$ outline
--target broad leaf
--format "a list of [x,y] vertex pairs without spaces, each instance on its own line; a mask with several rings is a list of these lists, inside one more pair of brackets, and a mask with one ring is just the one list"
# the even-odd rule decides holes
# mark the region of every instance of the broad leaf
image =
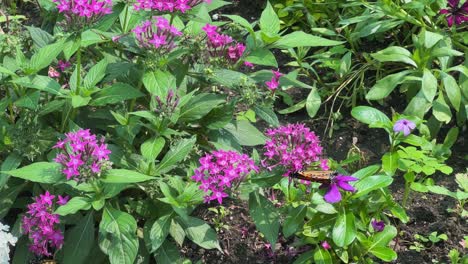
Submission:
[[62,182],[65,180],[65,175],[63,175],[61,171],[62,165],[56,163],[42,162],[38,162],[18,169],[7,171],[2,171],[2,172],[10,175],[15,177],[39,183],[54,184]]
[[281,37],[282,38],[275,42],[270,46],[273,48],[286,49],[290,48],[303,47],[313,47],[334,46],[339,45],[345,42],[340,41],[336,41],[308,34],[302,31],[296,31]]
[[226,125],[224,129],[234,136],[238,143],[243,146],[251,146],[262,145],[265,143],[266,137],[254,126],[248,121],[244,120],[240,120],[235,123],[237,124],[230,123]]
[[196,244],[206,249],[213,249],[217,248],[217,249],[221,250],[219,243],[217,239],[217,234],[214,229],[213,229],[204,221],[200,219],[190,216],[185,219],[181,217],[179,218],[184,226],[187,237],[191,240]]
[[185,159],[192,149],[196,141],[196,137],[193,137],[189,139],[183,139],[178,142],[173,146],[170,149],[166,154],[162,160],[158,165],[156,169],[157,173],[163,173],[168,171],[177,163]]
[[375,190],[388,186],[393,182],[393,178],[391,176],[385,175],[372,175],[374,176],[369,176],[364,178],[357,182],[354,186],[357,190],[357,192],[353,195],[354,199],[362,196],[374,190]]
[[360,106],[353,108],[351,113],[353,117],[361,122],[366,123],[364,124],[372,125],[376,123],[382,123],[386,124],[391,122],[389,118],[382,112],[374,108],[366,106]]
[[334,226],[332,234],[333,242],[340,247],[348,246],[353,242],[356,237],[356,231],[355,218],[354,214],[350,212],[346,212],[344,207],[340,212]]
[[108,171],[107,171],[101,180],[104,182],[109,183],[135,183],[147,181],[152,180],[156,179],[155,178],[135,171],[123,169],[112,169]]
[[164,147],[165,145],[165,140],[162,136],[157,138],[152,138],[146,141],[142,144],[140,149],[143,156],[144,157],[149,161],[154,161],[160,153]]
[[275,127],[277,127],[279,126],[279,122],[278,118],[274,112],[274,110],[270,107],[265,106],[261,105],[255,105],[254,108],[255,113],[261,118],[269,124]]
[[409,71],[403,71],[401,72],[389,75],[377,81],[377,82],[369,91],[366,95],[366,99],[369,100],[378,100],[386,98],[394,89],[394,88],[405,79],[403,78],[411,72]]
[[280,30],[280,19],[271,5],[269,1],[267,1],[267,5],[265,9],[263,11],[260,18],[260,28],[262,31],[272,35],[277,34]]
[[438,85],[438,81],[437,80],[431,72],[431,71],[424,67],[424,71],[422,79],[422,90],[424,95],[428,102],[432,102],[436,94]]
[[101,106],[109,104],[113,104],[120,103],[126,100],[138,98],[144,95],[138,90],[127,84],[123,83],[116,83],[111,86],[105,88],[99,91],[96,95],[95,99],[91,103],[92,106]]
[[309,94],[306,101],[306,109],[309,116],[309,117],[314,118],[320,108],[322,101],[321,103],[321,98],[316,87],[314,87]]
[[156,220],[152,226],[149,234],[151,242],[151,252],[153,252],[159,249],[166,239],[166,238],[169,233],[171,225],[172,217],[172,215],[168,214],[170,215],[165,215]]
[[224,96],[213,94],[205,93],[201,93],[194,97],[181,109],[179,119],[181,121],[187,122],[192,121],[196,121],[200,119],[204,116],[208,114],[211,110],[225,101]]
[[64,256],[63,263],[78,264],[82,264],[86,263],[87,258],[90,253],[95,241],[94,215],[92,210],[87,215],[80,220],[77,225],[70,230],[65,234],[65,242],[63,248]]
[[64,205],[58,207],[55,213],[64,216],[71,214],[74,214],[80,210],[87,210],[91,208],[91,202],[89,198],[81,197],[74,197]]
[[257,192],[251,192],[249,198],[249,211],[252,218],[258,230],[263,233],[266,239],[270,244],[274,251],[275,246],[278,236],[280,224],[279,223],[279,216],[277,211],[273,204],[266,198],[262,195]]
[[2,189],[8,181],[9,175],[5,173],[2,173],[2,171],[7,171],[16,169],[21,163],[22,159],[23,158],[14,152],[12,152],[2,163],[0,169],[0,190],[2,190]]

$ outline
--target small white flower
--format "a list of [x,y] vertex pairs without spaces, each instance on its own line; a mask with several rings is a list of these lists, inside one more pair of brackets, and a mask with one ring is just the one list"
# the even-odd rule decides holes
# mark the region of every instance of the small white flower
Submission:
[[17,240],[18,239],[8,232],[9,231],[9,227],[8,225],[4,225],[0,222],[0,264],[8,264],[10,259],[9,260],[10,245],[13,246],[16,244]]
[[217,14],[213,14],[212,17],[213,20],[218,20],[219,19],[219,15]]

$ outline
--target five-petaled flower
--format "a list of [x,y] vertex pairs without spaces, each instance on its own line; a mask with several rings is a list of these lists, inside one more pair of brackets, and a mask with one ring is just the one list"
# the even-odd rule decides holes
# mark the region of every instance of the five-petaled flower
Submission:
[[461,7],[460,4],[460,0],[448,0],[448,9],[441,9],[440,12],[442,14],[447,14],[447,20],[448,26],[452,26],[455,22],[456,25],[462,24],[464,22],[468,21],[468,1],[466,1]]
[[413,130],[416,128],[416,124],[413,122],[409,120],[405,119],[400,119],[395,123],[393,127],[393,131],[397,133],[399,132],[403,132],[404,136],[408,136],[411,132]]
[[322,187],[328,187],[328,191],[327,192],[324,196],[325,201],[329,203],[336,203],[342,200],[342,196],[340,190],[341,189],[345,191],[351,192],[355,192],[356,190],[354,187],[349,184],[349,182],[358,180],[359,179],[351,176],[338,175],[334,177],[332,177],[331,182],[326,184],[322,184]]

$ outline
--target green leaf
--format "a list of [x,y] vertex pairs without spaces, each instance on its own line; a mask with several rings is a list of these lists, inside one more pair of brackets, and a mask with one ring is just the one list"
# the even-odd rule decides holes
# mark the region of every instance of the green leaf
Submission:
[[64,42],[62,41],[56,43],[45,46],[39,49],[37,53],[36,53],[32,56],[29,64],[27,67],[27,72],[30,73],[35,73],[46,67],[50,65],[55,58],[62,52]]
[[95,106],[101,106],[109,104],[113,104],[120,103],[126,100],[138,98],[144,95],[138,90],[127,84],[123,83],[116,83],[111,86],[107,87],[103,89],[98,92],[96,98],[92,101],[90,105]]
[[348,246],[353,242],[356,237],[356,231],[355,218],[354,214],[350,212],[346,212],[344,207],[338,216],[338,217],[333,228],[332,235],[333,242],[340,247]]
[[83,97],[80,95],[72,95],[71,98],[72,106],[73,108],[77,108],[85,106],[90,102],[91,98],[92,97]]
[[443,93],[439,93],[439,95],[437,99],[433,102],[433,109],[432,109],[434,117],[439,121],[447,124],[451,121],[452,115],[450,108],[445,101]]
[[156,168],[157,174],[160,174],[168,171],[175,165],[179,162],[186,158],[186,157],[190,152],[193,148],[196,141],[196,137],[192,137],[192,138],[180,140],[173,146],[170,149]]
[[22,159],[23,158],[14,152],[12,152],[12,153],[8,155],[6,159],[2,162],[0,169],[0,190],[2,190],[2,189],[8,181],[9,177],[9,175],[5,173],[1,173],[4,171],[7,171],[15,169],[21,164]]
[[384,261],[389,262],[394,260],[397,258],[397,254],[391,249],[387,247],[375,247],[369,252],[371,253],[378,258]]
[[398,46],[392,46],[380,51],[376,53],[371,54],[372,57],[381,62],[401,62],[417,67],[417,65],[411,58],[412,54],[406,49]]
[[357,192],[353,195],[354,199],[362,196],[374,190],[375,190],[388,186],[393,182],[393,178],[391,176],[385,175],[372,175],[374,176],[369,176],[364,178],[357,182],[354,186],[357,190]]
[[99,231],[100,235],[100,248],[109,256],[110,264],[124,264],[133,263],[135,260],[138,252],[139,242],[136,234],[137,228],[137,224],[134,218],[129,214],[110,207],[106,206],[103,211],[102,219],[100,223]]
[[188,238],[201,247],[207,249],[217,249],[221,250],[219,243],[217,239],[217,235],[214,229],[213,229],[204,221],[200,219],[193,217],[188,216],[185,220],[183,217],[177,218],[181,220],[183,227],[184,225],[185,232]]
[[64,216],[71,214],[75,214],[77,212],[81,210],[87,210],[91,208],[91,202],[88,198],[82,197],[74,197],[64,205],[61,206],[56,209],[55,213]]
[[249,196],[249,211],[252,218],[258,230],[263,233],[265,237],[270,244],[273,250],[275,249],[276,239],[277,241],[280,226],[279,221],[279,215],[276,209],[272,203],[266,198],[262,195],[257,192],[252,192]]
[[255,105],[254,108],[255,113],[269,124],[275,127],[277,127],[279,126],[279,122],[278,118],[274,112],[274,110],[270,107],[265,106],[261,105]]
[[432,105],[430,102],[428,102],[423,93],[421,89],[411,100],[404,111],[404,114],[410,116],[414,116],[418,117],[422,119],[427,111],[429,110]]
[[73,35],[72,35],[65,41],[63,51],[65,59],[65,60],[69,61],[70,59],[75,53],[79,48],[81,45],[81,39],[79,36]]
[[317,88],[315,87],[314,87],[309,94],[307,98],[306,105],[306,109],[308,114],[311,118],[315,117],[315,116],[320,108],[322,101],[321,103],[321,98]]
[[135,171],[123,169],[112,169],[107,171],[101,180],[104,182],[109,183],[137,183],[152,180],[156,179],[155,178]]
[[166,98],[169,90],[177,87],[176,83],[176,79],[171,73],[158,70],[154,72],[146,72],[143,77],[143,83],[148,92],[149,92],[154,96],[158,96],[161,98]]
[[65,234],[65,242],[63,248],[63,263],[76,264],[82,264],[86,263],[86,259],[90,253],[95,241],[95,235],[94,218],[93,211],[90,211],[87,215],[80,220],[76,226],[75,226]]
[[16,201],[19,194],[23,189],[27,183],[23,183],[15,186],[9,186],[2,191],[0,193],[0,219],[3,219],[8,213],[11,207],[15,202]]
[[387,175],[392,176],[394,175],[398,167],[398,159],[399,157],[397,152],[392,152],[394,153],[388,152],[384,154],[382,158],[382,168]]
[[201,93],[191,99],[180,111],[179,120],[185,122],[195,121],[200,119],[207,114],[213,109],[219,105],[225,102],[224,96],[208,93]]
[[142,144],[140,149],[141,149],[142,156],[149,161],[154,161],[160,153],[164,147],[165,145],[165,139],[162,137],[153,137]]
[[361,122],[366,124],[371,125],[375,123],[389,123],[391,122],[389,118],[382,112],[374,108],[366,106],[359,106],[352,109],[351,113],[353,117]]
[[171,213],[170,215],[165,215],[156,220],[152,226],[150,233],[151,247],[151,253],[159,249],[166,239],[166,238],[169,233],[171,225],[172,217]]
[[266,137],[254,126],[248,121],[244,120],[237,120],[236,124],[230,123],[225,126],[223,130],[229,132],[236,140],[240,145],[245,146],[253,146],[262,145],[265,143]]
[[332,258],[329,252],[330,251],[324,250],[326,249],[317,248],[314,253],[313,257],[314,261],[315,264],[333,264]]
[[459,111],[460,107],[461,99],[461,95],[460,88],[458,85],[456,80],[450,75],[443,72],[440,72],[444,86],[446,94],[447,94],[449,100],[456,111]]
[[247,61],[257,65],[269,66],[277,68],[278,64],[275,57],[273,53],[267,49],[258,49],[249,53],[249,54],[245,59],[245,61]]
[[380,166],[378,165],[372,165],[367,167],[366,167],[352,174],[352,176],[358,178],[358,179],[362,179],[369,176],[374,175],[378,170],[379,172]]
[[156,252],[155,255],[156,263],[160,263],[164,264],[168,263],[178,263],[179,259],[181,258],[179,249],[178,249],[176,245],[168,240],[166,240],[162,245]]
[[12,80],[12,82],[21,86],[22,86],[39,90],[44,91],[51,94],[58,95],[60,94],[60,91],[59,91],[61,87],[59,83],[53,79],[47,76],[35,75],[29,75],[31,76],[22,77]]
[[260,18],[260,27],[261,31],[272,35],[277,34],[280,30],[280,20],[275,11],[271,5],[269,1],[267,1],[267,5],[265,9],[263,11]]
[[335,46],[341,44],[345,42],[331,40],[324,38],[308,34],[302,31],[296,31],[281,37],[282,38],[275,42],[270,46],[273,48],[286,49],[290,48],[303,47],[314,47]]
[[2,171],[3,173],[8,174],[15,177],[39,183],[52,184],[63,182],[65,178],[61,171],[62,165],[57,163],[41,162],[37,162],[21,168],[13,170],[7,171]]
[[278,111],[278,113],[283,114],[289,114],[300,110],[306,106],[306,100],[304,100],[292,106],[282,110]]
[[249,77],[243,73],[235,71],[222,69],[223,70],[214,70],[212,75],[211,76],[212,80],[217,83],[230,89],[242,86],[243,85],[247,85],[254,84],[254,81]]
[[424,95],[428,102],[432,102],[436,94],[438,85],[438,81],[437,80],[431,72],[431,71],[424,67],[424,71],[422,79],[422,90]]
[[445,37],[437,33],[435,33],[428,31],[424,31],[423,35],[424,39],[424,46],[428,49],[432,48],[435,45],[441,40]]
[[54,37],[47,32],[39,28],[32,26],[26,26],[26,27],[30,34],[35,46],[39,48],[41,48],[53,42]]
[[307,208],[303,205],[301,205],[295,208],[291,208],[287,215],[282,228],[283,233],[286,238],[289,237],[299,230],[298,229],[298,228],[304,225],[304,218],[306,214],[307,210]]
[[15,105],[19,107],[22,107],[30,109],[37,109],[40,97],[40,91],[36,91],[34,92],[29,94],[23,95],[25,96],[20,97],[20,99],[15,102]]
[[411,71],[406,70],[404,71],[389,75],[377,81],[377,82],[369,91],[366,95],[366,99],[369,100],[378,100],[386,98],[395,88],[397,85],[403,81],[405,76],[409,74]]
[[90,89],[96,86],[96,84],[100,82],[105,76],[106,70],[108,63],[106,59],[103,59],[98,63],[91,68],[87,74],[84,79],[84,86],[86,89]]
[[240,16],[236,15],[222,15],[230,19],[234,22],[242,26],[246,29],[250,31],[253,31],[253,28],[251,24],[244,18]]

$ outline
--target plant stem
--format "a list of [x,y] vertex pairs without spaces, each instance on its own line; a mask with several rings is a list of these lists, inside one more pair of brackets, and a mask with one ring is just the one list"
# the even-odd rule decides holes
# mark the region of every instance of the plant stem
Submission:
[[75,94],[78,95],[80,95],[80,91],[81,75],[81,47],[79,47],[77,53],[77,72],[76,89]]
[[406,208],[406,206],[409,196],[411,190],[410,187],[410,183],[407,181],[405,181],[405,188],[403,198],[402,204],[403,208]]

